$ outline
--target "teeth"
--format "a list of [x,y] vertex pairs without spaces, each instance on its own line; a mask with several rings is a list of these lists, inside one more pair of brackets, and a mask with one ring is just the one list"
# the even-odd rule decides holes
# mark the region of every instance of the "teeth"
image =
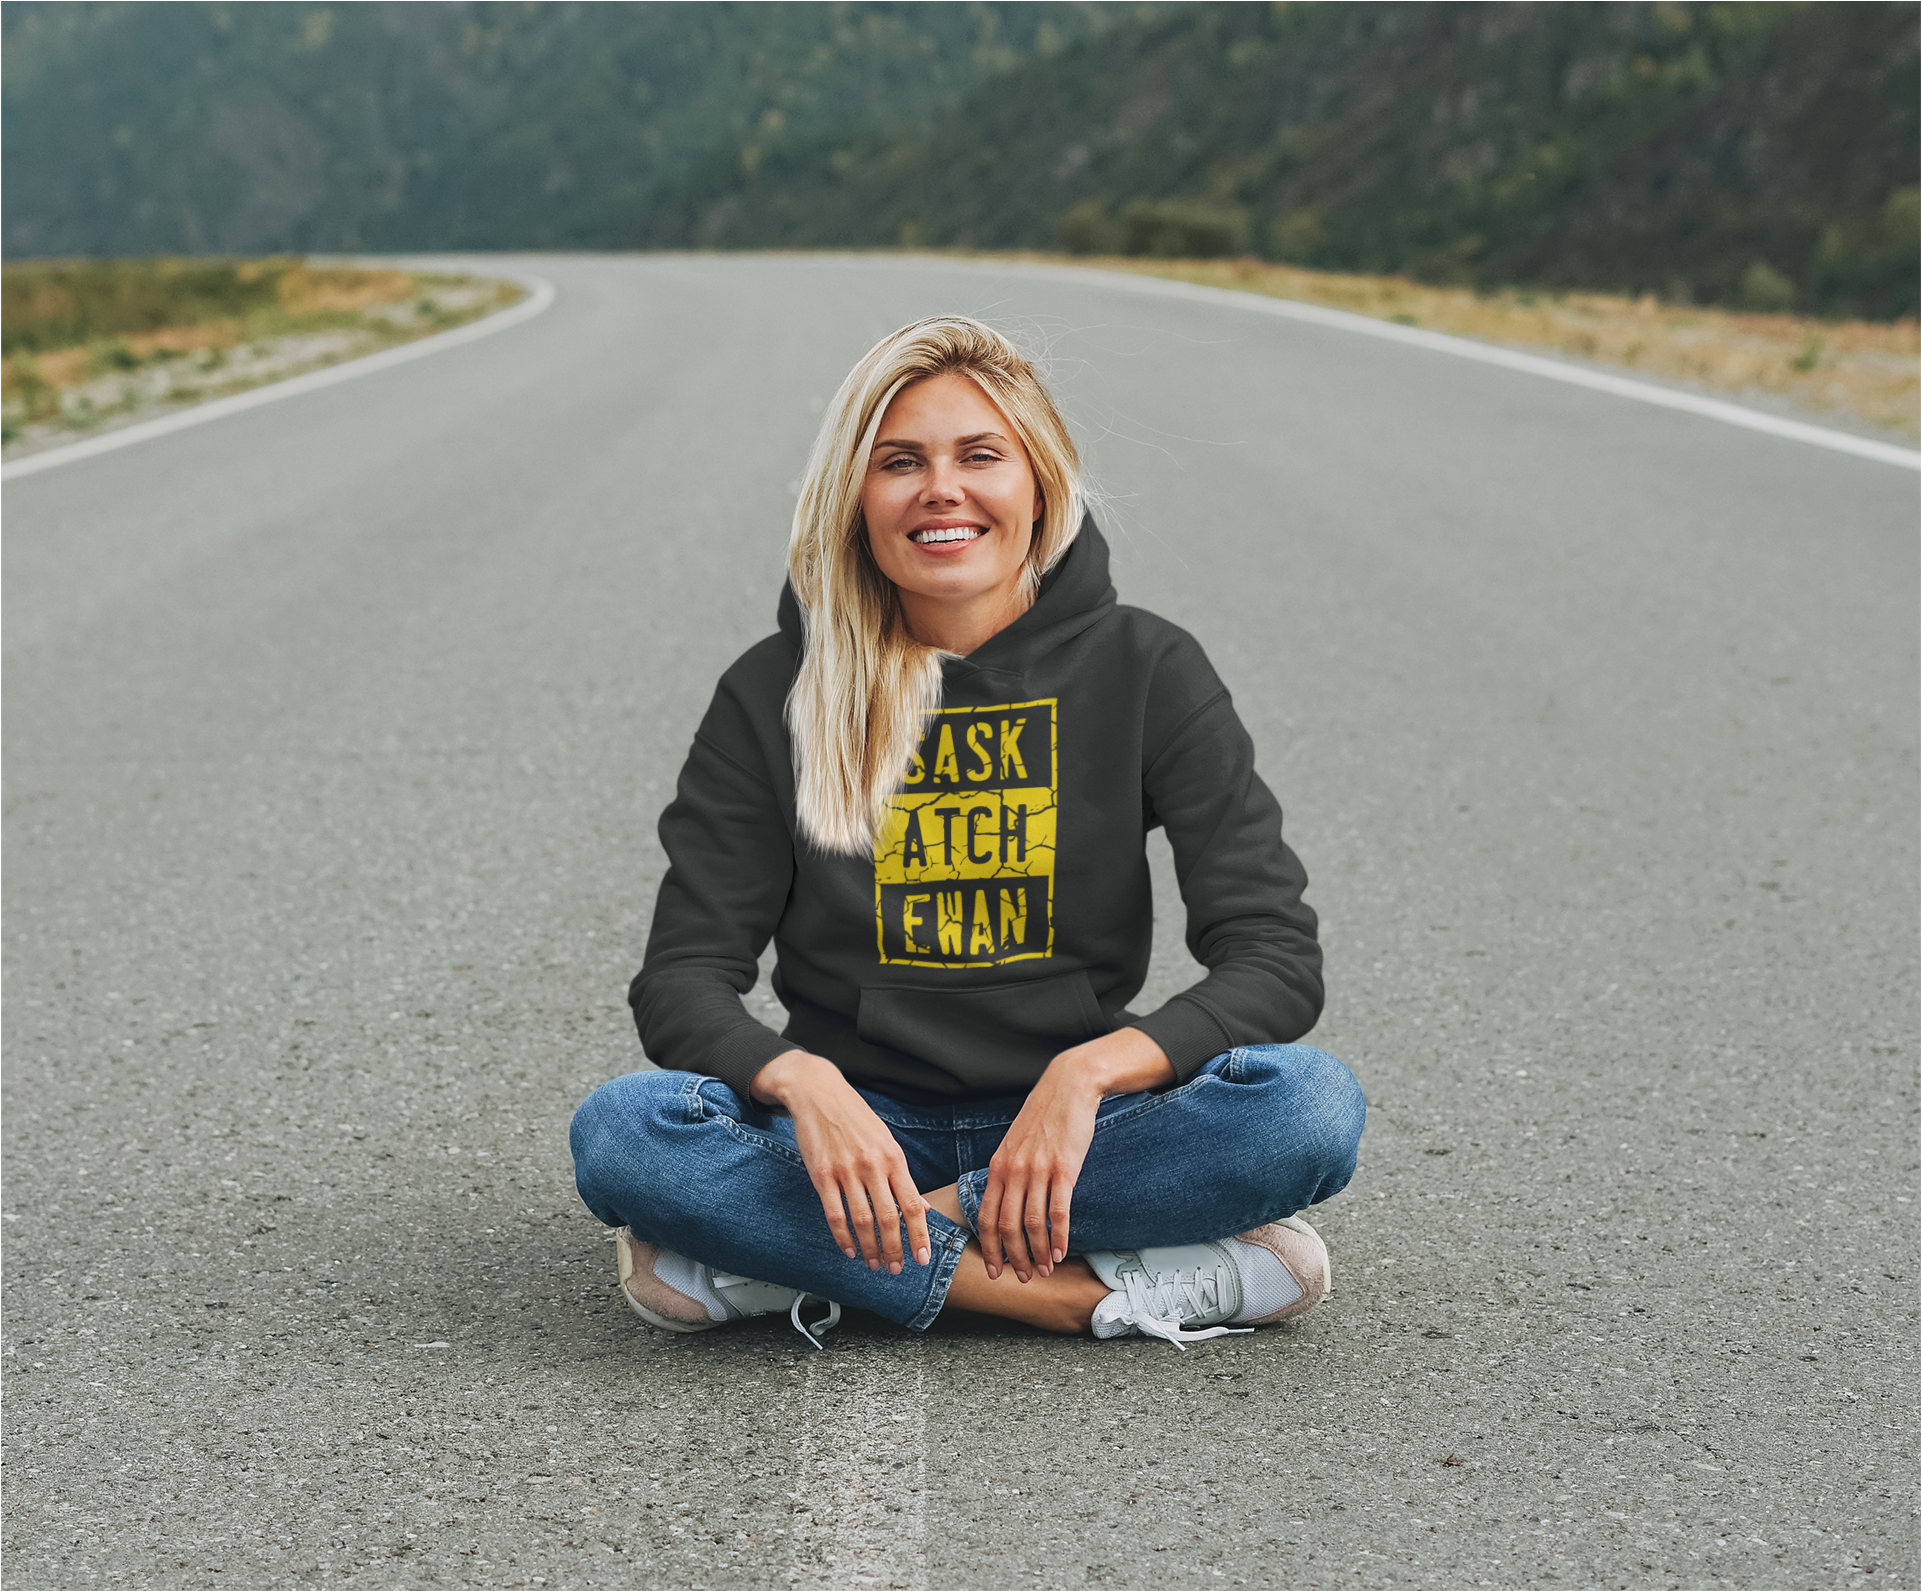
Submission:
[[926,530],[914,533],[911,538],[919,544],[933,544],[978,539],[984,532],[974,527],[956,527]]

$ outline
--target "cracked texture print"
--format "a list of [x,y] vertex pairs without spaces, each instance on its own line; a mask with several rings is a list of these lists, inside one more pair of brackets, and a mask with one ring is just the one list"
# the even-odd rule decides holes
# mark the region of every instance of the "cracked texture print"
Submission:
[[1056,699],[940,710],[929,715],[930,725],[875,838],[875,895],[879,952],[882,963],[954,968],[992,966],[1051,954],[1057,804]]

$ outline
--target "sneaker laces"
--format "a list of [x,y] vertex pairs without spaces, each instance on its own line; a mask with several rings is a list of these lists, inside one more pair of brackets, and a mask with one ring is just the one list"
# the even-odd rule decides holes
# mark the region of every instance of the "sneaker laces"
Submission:
[[[839,1325],[841,1317],[841,1307],[837,1302],[811,1294],[804,1293],[796,1295],[789,1312],[791,1324],[815,1349],[824,1349],[824,1343],[819,1339]],[[827,1304],[827,1314],[810,1327],[801,1320],[802,1306],[811,1300]]]
[[[824,1348],[820,1338],[837,1327],[841,1319],[841,1305],[820,1295],[802,1292],[794,1295],[789,1311],[789,1318],[795,1329],[815,1348]],[[714,1290],[766,1286],[748,1277],[712,1270],[709,1274],[710,1284]],[[827,1313],[810,1326],[801,1319],[801,1309],[810,1302],[827,1304]]]
[[1191,1273],[1177,1271],[1153,1277],[1143,1270],[1129,1270],[1119,1278],[1126,1297],[1125,1310],[1113,1318],[1132,1325],[1144,1335],[1158,1336],[1184,1351],[1184,1344],[1230,1334],[1246,1334],[1253,1329],[1218,1326],[1196,1330],[1183,1329],[1182,1320],[1219,1309],[1219,1275],[1198,1269]]
[[[841,1319],[841,1308],[839,1304],[822,1296],[808,1293],[795,1293],[788,1315],[794,1327],[815,1348],[825,1347],[819,1338],[837,1327]],[[739,1288],[758,1288],[770,1290],[767,1285],[752,1278],[703,1267],[708,1285],[717,1296],[721,1291]],[[800,1311],[809,1301],[827,1304],[827,1313],[810,1326],[802,1321]],[[768,1312],[764,1306],[759,1309],[747,1307],[740,1312],[749,1315]]]

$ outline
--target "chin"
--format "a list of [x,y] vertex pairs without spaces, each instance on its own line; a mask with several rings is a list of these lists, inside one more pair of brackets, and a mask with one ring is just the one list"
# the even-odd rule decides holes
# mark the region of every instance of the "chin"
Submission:
[[997,589],[1003,582],[966,577],[956,570],[954,577],[942,578],[937,574],[898,583],[904,591],[929,599],[947,601],[967,601],[987,595]]

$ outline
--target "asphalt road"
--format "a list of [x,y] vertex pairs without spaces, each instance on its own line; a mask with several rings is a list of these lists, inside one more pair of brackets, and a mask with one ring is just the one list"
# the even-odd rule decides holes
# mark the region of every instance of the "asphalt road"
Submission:
[[[633,1587],[1906,1586],[1916,1582],[1917,478],[1910,472],[1401,346],[1111,286],[910,260],[598,258],[527,261],[561,290],[538,320],[432,357],[6,486],[6,1572],[15,1587],[272,1585]],[[958,307],[1043,341],[1103,488],[1122,594],[1197,631],[1237,695],[1323,912],[1332,1001],[1316,1040],[1350,1061],[1373,1101],[1358,1179],[1317,1217],[1335,1253],[1337,1294],[1302,1325],[1194,1347],[1059,1340],[950,1317],[922,1337],[858,1316],[819,1354],[772,1320],[688,1339],[649,1333],[617,1302],[609,1244],[572,1195],[564,1126],[591,1086],[640,1062],[625,1004],[662,863],[652,826],[718,671],[771,626],[792,488],[822,400],[870,340],[915,315]],[[1149,999],[1187,979],[1177,934],[1164,932]]]

